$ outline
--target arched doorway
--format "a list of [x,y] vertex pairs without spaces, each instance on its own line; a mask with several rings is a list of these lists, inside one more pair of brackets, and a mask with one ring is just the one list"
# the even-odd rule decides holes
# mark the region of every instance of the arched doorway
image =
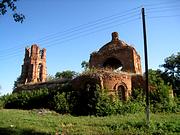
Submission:
[[122,63],[120,63],[122,62],[117,59],[112,57],[111,57],[107,59],[106,60],[103,64],[103,67],[106,68],[112,68],[114,70],[119,69],[120,71],[123,67]]
[[120,100],[125,101],[126,99],[126,87],[122,85],[118,86],[118,95]]

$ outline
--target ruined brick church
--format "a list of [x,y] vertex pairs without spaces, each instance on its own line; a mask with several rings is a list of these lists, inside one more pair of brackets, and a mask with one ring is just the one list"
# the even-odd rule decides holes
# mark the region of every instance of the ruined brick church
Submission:
[[80,88],[83,89],[94,84],[99,84],[100,87],[108,90],[110,95],[115,96],[113,95],[118,95],[120,99],[125,100],[131,95],[133,89],[138,88],[142,88],[144,83],[142,73],[141,64],[141,60],[139,55],[135,49],[135,48],[129,45],[123,41],[119,40],[118,33],[113,31],[112,36],[112,40],[108,43],[101,47],[98,52],[93,52],[90,56],[89,65],[91,70],[93,71],[89,74],[85,74],[78,77],[73,80],[73,85],[76,89]]
[[[112,32],[112,40],[108,43],[101,47],[97,52],[93,52],[90,56],[89,64],[90,72],[86,74],[82,74],[71,81],[72,87],[75,89],[85,89],[90,86],[97,84],[102,88],[108,89],[110,95],[115,96],[113,95],[118,95],[120,99],[125,100],[131,95],[132,89],[136,88],[143,87],[143,81],[140,57],[135,48],[120,40],[117,32]],[[32,45],[31,48],[26,48],[25,53],[24,64],[22,65],[21,82],[23,84],[27,84],[31,83],[35,84],[39,83],[44,82],[48,84],[49,83],[44,81],[46,81],[46,49],[41,49],[36,45]],[[24,91],[26,88],[24,86]]]

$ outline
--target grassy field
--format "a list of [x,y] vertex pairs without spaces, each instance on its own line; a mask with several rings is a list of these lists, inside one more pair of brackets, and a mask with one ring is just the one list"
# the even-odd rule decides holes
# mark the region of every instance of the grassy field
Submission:
[[75,134],[79,135],[106,134],[128,135],[143,134],[145,135],[150,134],[168,134],[166,135],[173,134],[180,134],[180,113],[172,114],[163,113],[157,114],[151,114],[151,122],[149,130],[146,128],[144,120],[145,115],[140,113],[136,114],[132,114],[113,116],[103,117],[87,116],[83,116],[77,117],[69,115],[61,115],[51,111],[45,110],[28,110],[30,111],[22,110],[17,110],[13,109],[9,110],[3,109],[0,112],[0,135],[4,135],[8,134],[11,135],[16,134],[14,135],[20,134],[24,135],[25,134],[51,134],[55,135],[60,134]]

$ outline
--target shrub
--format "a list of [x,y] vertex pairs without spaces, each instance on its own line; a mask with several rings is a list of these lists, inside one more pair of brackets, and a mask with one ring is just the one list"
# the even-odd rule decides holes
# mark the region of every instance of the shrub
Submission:
[[166,85],[160,85],[156,87],[156,90],[150,92],[150,97],[151,111],[155,113],[156,112],[177,112],[178,110],[178,106],[175,100],[175,98],[171,97],[170,94],[171,87]]
[[113,102],[110,97],[111,96],[108,96],[107,92],[104,90],[98,90],[99,94],[96,105],[96,115],[99,116],[104,116],[111,115],[116,113],[116,109],[114,105],[113,106]]
[[0,109],[3,109],[4,107],[4,102],[1,96],[0,99]]
[[98,91],[97,93],[98,86],[95,85],[97,84],[93,84],[89,85],[86,89],[82,90],[78,90],[71,92],[71,93],[68,100],[71,107],[72,113],[75,115],[95,115],[96,109],[96,105],[98,98]]
[[58,91],[57,96],[56,94],[53,98],[53,103],[54,105],[53,106],[55,111],[59,112],[60,113],[64,113],[62,114],[66,113],[69,113],[70,112],[69,109],[69,105],[67,100],[66,95],[63,91],[63,93],[59,93]]
[[120,101],[118,98],[114,98],[112,99],[108,94],[108,90],[102,89],[99,88],[99,86],[91,84],[88,89],[76,91],[69,92],[66,97],[67,101],[68,99],[69,110],[72,114],[77,115],[89,115],[104,116],[116,114],[123,114],[130,113],[143,112],[145,108],[144,101],[139,101],[133,100],[135,101],[129,101],[131,100],[124,102]]
[[145,102],[141,101],[142,102],[136,101],[130,101],[132,100],[124,101],[122,103],[122,101],[116,98],[117,99],[113,102],[113,106],[115,109],[115,114],[121,114],[123,115],[129,113],[134,114],[138,112],[143,112],[145,109]]
[[99,95],[97,104],[96,105],[96,115],[101,116],[105,116],[115,114],[125,114],[129,113],[133,114],[139,112],[143,112],[145,109],[145,102],[143,101],[139,101],[139,98],[136,102],[136,100],[132,101],[130,100],[126,101],[122,101],[117,97],[116,97],[112,100],[108,94],[106,90],[101,90],[100,92],[99,90]]
[[155,113],[156,112],[174,112],[178,111],[177,107],[178,107],[176,102],[175,101],[173,97],[172,99],[170,92],[171,94],[172,88],[172,87],[165,83],[161,76],[159,72],[154,70],[149,70],[149,76],[150,92],[150,106],[151,111]]
[[39,89],[41,90],[27,91],[23,91],[18,93],[14,93],[10,95],[7,96],[5,100],[5,108],[10,108],[25,109],[42,108],[46,108],[48,107],[49,93],[48,89]]
[[145,100],[145,94],[143,89],[133,89],[131,95],[130,100],[133,101],[137,101],[141,102]]
[[[145,108],[145,104],[144,95],[143,91],[139,89],[132,91],[132,97],[127,101],[122,101],[117,97],[111,98],[108,94],[108,90],[100,89],[98,85],[91,83],[89,83],[85,89],[81,90],[72,90],[71,85],[64,85],[60,86],[58,90],[52,90],[44,89],[29,91],[24,91],[17,93],[15,93],[1,97],[0,98],[0,108],[7,108],[28,109],[32,109],[45,108],[54,110],[60,113],[69,113],[75,115],[88,115],[105,116],[115,114],[125,114],[129,113],[133,114],[137,112],[144,112]],[[165,86],[161,87],[157,86],[158,89],[154,91],[151,91],[150,96],[150,108],[152,112],[176,112],[180,111],[179,98],[170,98],[167,91],[168,91],[169,86]]]

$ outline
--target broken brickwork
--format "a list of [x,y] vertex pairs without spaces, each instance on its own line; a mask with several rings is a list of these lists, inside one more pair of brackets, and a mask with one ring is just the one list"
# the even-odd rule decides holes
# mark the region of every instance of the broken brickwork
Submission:
[[102,88],[108,89],[110,95],[118,95],[120,99],[125,100],[129,99],[128,98],[131,94],[133,89],[138,88],[142,88],[144,83],[142,75],[141,62],[140,55],[136,52],[135,48],[129,45],[123,41],[119,40],[118,33],[113,31],[112,36],[112,40],[101,48],[97,52],[93,52],[90,56],[89,65],[90,65],[90,69],[95,69],[96,72],[88,74],[86,74],[76,78],[73,82],[73,85],[76,89],[86,87],[87,84],[95,84],[95,81]]
[[35,44],[30,47],[32,48],[25,48],[25,53],[24,62],[22,66],[22,69],[20,79],[20,84],[34,83],[38,82],[42,82],[46,81],[47,72],[46,69],[46,49],[43,48],[42,50]]
[[112,41],[108,43],[101,48],[100,48],[98,52],[95,52],[91,54],[89,64],[90,62],[90,67],[101,68],[111,68],[115,70],[120,70],[129,73],[142,74],[141,63],[140,57],[136,51],[133,47],[120,40],[119,40],[117,31],[116,33],[115,31],[113,34],[112,32]]
[[[88,89],[92,86],[93,88],[97,83],[102,89],[106,89],[109,91],[109,95],[118,96],[122,100],[127,100],[131,95],[133,89],[142,88],[144,87],[144,80],[142,74],[141,63],[141,59],[135,48],[129,45],[123,41],[119,39],[117,32],[112,32],[112,40],[108,43],[101,47],[97,52],[93,52],[90,56],[89,65],[90,70],[83,74],[70,81],[70,83],[74,90],[79,90],[79,89],[83,90]],[[31,48],[25,48],[25,54],[24,63],[22,66],[22,70],[20,82],[22,84],[26,84],[16,89],[18,90],[23,90],[39,88],[47,87],[50,88],[54,88],[59,85],[60,82],[55,81],[51,82],[45,82],[46,78],[46,49],[41,49],[36,45],[32,45]],[[28,82],[32,85],[27,85]]]

